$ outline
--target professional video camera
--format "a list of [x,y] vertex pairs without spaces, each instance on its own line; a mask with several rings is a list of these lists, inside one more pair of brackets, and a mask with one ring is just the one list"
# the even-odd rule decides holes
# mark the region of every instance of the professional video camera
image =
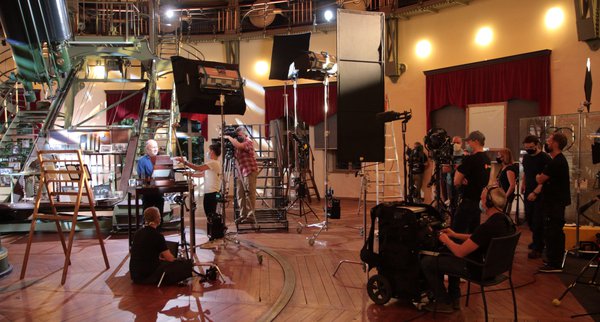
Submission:
[[[224,140],[224,145],[223,154],[226,159],[230,159],[234,158],[235,148],[232,143],[228,140]],[[225,126],[222,132],[222,135],[227,135],[235,139],[239,142],[243,142],[243,138],[236,133],[236,126]],[[216,141],[220,142],[220,138]]]
[[453,153],[452,140],[445,130],[441,128],[431,128],[428,132],[424,139],[424,144],[428,151],[430,151],[431,157],[437,164],[450,164],[453,159]]

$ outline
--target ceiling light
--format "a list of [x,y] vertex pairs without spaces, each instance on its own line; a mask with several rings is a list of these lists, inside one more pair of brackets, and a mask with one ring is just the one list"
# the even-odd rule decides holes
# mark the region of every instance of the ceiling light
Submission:
[[167,11],[166,9],[165,16],[170,19],[171,18],[173,18],[175,14],[173,10],[172,9],[168,9]]
[[328,9],[324,13],[324,17],[327,22],[330,22],[333,18],[334,16],[333,11]]

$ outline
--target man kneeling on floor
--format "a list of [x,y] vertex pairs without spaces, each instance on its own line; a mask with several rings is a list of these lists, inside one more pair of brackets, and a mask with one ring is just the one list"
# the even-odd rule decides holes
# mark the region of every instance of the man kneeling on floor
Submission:
[[157,228],[160,223],[160,213],[157,207],[149,207],[144,212],[144,221],[145,227],[136,232],[131,250],[130,266],[130,276],[134,283],[139,284],[158,284],[160,280],[162,285],[169,285],[177,283],[186,279],[192,276],[193,261],[176,259],[167,246],[167,243],[163,235],[158,232]]
[[[426,255],[421,258],[421,264],[426,279],[435,296],[435,301],[425,306],[425,310],[443,313],[449,313],[460,309],[459,299],[460,295],[459,278],[455,276],[476,275],[475,269],[462,258],[467,257],[472,260],[482,262],[492,239],[509,235],[515,233],[515,226],[513,222],[503,211],[506,201],[505,193],[496,186],[488,186],[481,193],[479,206],[486,219],[472,234],[465,234],[457,233],[450,229],[443,229],[439,236],[440,242],[445,245],[451,253],[441,253],[437,256],[430,256]],[[444,274],[449,275],[447,292],[444,284]]]

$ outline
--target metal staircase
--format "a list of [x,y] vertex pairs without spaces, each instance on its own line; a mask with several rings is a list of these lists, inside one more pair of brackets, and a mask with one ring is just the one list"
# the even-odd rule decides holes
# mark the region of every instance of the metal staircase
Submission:
[[177,28],[174,32],[162,34],[159,36],[158,55],[161,59],[171,60],[170,59],[171,56],[179,56],[180,49],[179,36],[178,32],[179,28]]
[[161,109],[151,109],[143,111],[143,117],[140,126],[140,132],[138,141],[137,156],[143,156],[145,153],[145,144],[147,140],[152,139],[157,141],[161,154],[169,154],[172,140],[172,131],[173,119],[171,110]]
[[[367,200],[371,196],[375,195],[375,200],[377,204],[381,202],[399,200],[403,198],[402,191],[403,188],[397,142],[392,121],[385,124],[385,158],[384,162],[365,162],[364,167],[368,181],[367,188]],[[358,208],[358,213],[365,204],[363,187],[361,189]]]
[[240,232],[247,230],[253,230],[288,229],[288,224],[286,213],[287,198],[285,194],[285,189],[283,171],[283,160],[282,155],[284,148],[273,144],[282,140],[276,140],[275,136],[281,137],[281,132],[279,128],[275,127],[271,127],[271,139],[261,135],[264,133],[264,125],[259,125],[246,125],[247,130],[255,144],[259,172],[257,180],[257,191],[255,215],[256,223],[256,227],[252,222],[238,224],[236,229]]

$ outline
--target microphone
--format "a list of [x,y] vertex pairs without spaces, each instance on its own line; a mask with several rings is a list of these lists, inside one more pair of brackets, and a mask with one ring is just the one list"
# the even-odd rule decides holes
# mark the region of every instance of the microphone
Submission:
[[387,111],[385,112],[377,113],[376,115],[376,119],[385,123],[394,121],[399,120],[409,121],[412,117],[412,112],[410,111],[399,112],[393,111]]

